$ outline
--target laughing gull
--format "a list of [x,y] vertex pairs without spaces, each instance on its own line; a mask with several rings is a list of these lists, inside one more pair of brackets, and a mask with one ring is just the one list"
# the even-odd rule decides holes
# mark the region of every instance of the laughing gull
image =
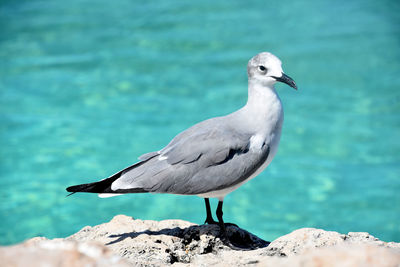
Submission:
[[[248,101],[244,107],[226,116],[212,118],[201,122],[180,133],[165,147],[158,151],[145,154],[139,157],[139,161],[109,177],[97,182],[72,186],[67,188],[68,193],[82,192],[99,193],[100,197],[114,196],[127,193],[164,193],[184,195],[196,195],[205,199],[206,211],[206,224],[219,224],[223,236],[227,236],[222,211],[223,201],[225,196],[256,176],[270,164],[277,151],[280,138],[284,114],[280,98],[275,90],[274,85],[277,81],[285,83],[297,90],[295,82],[290,77],[283,73],[280,60],[271,53],[263,52],[253,57],[248,63],[247,69],[248,75]],[[219,200],[216,212],[218,223],[213,219],[210,207],[209,198],[215,198]]]

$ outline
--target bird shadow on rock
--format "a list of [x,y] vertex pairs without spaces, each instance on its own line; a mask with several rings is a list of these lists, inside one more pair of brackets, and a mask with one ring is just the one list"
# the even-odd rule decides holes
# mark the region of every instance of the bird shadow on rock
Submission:
[[[185,246],[200,246],[206,248],[206,253],[215,251],[219,249],[224,245],[236,250],[253,250],[266,247],[271,243],[266,241],[247,231],[236,226],[237,225],[226,224],[226,239],[221,236],[219,225],[195,225],[184,228],[177,227],[173,228],[165,228],[157,231],[147,230],[138,232],[122,233],[123,234],[110,235],[109,238],[117,238],[105,245],[115,244],[129,238],[133,239],[141,235],[158,236],[171,236],[181,238],[181,243]],[[162,243],[161,239],[156,239],[155,242]]]

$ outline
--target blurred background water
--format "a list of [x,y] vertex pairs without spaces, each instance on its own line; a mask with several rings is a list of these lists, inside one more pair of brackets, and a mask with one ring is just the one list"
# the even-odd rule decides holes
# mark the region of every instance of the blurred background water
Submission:
[[386,241],[400,241],[400,5],[398,1],[355,0],[351,1],[177,1],[80,0],[60,1],[4,1],[0,2],[0,228],[0,244],[10,244],[39,235],[51,238],[68,236],[85,226],[106,222],[119,213],[137,218],[157,220],[177,218],[202,224],[205,218],[204,200],[197,197],[142,194],[103,199],[91,194],[81,194],[66,198],[65,186],[90,182],[106,177],[131,164],[143,153],[160,149],[179,132],[204,119],[229,113],[245,105],[247,94],[246,64],[251,57],[262,51],[271,51],[282,59],[285,72],[296,80],[299,88],[298,93],[285,85],[276,85],[286,110],[280,149],[272,164],[261,175],[227,197],[224,206],[225,218],[269,241],[300,227],[314,227],[343,232],[366,231]]

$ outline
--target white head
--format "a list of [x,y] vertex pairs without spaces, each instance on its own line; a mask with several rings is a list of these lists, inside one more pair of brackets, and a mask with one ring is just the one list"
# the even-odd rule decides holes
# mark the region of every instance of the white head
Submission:
[[281,65],[281,61],[277,57],[272,54],[268,52],[263,52],[258,54],[249,60],[247,69],[248,73],[248,78],[250,82],[254,82],[262,84],[263,86],[272,87],[278,81],[283,82],[287,84],[295,89],[297,89],[295,82],[288,76],[283,72]]

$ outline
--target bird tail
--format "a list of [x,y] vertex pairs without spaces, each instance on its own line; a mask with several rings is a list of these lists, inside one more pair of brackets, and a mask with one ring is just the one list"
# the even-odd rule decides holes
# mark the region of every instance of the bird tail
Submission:
[[114,181],[121,177],[122,174],[145,163],[147,161],[141,161],[129,167],[124,169],[113,175],[107,178],[97,182],[76,185],[66,188],[66,191],[72,192],[66,196],[69,196],[78,192],[99,193],[99,194],[106,193],[116,194],[131,193],[142,193],[149,192],[142,188],[123,189],[113,190],[112,191],[111,186]]

